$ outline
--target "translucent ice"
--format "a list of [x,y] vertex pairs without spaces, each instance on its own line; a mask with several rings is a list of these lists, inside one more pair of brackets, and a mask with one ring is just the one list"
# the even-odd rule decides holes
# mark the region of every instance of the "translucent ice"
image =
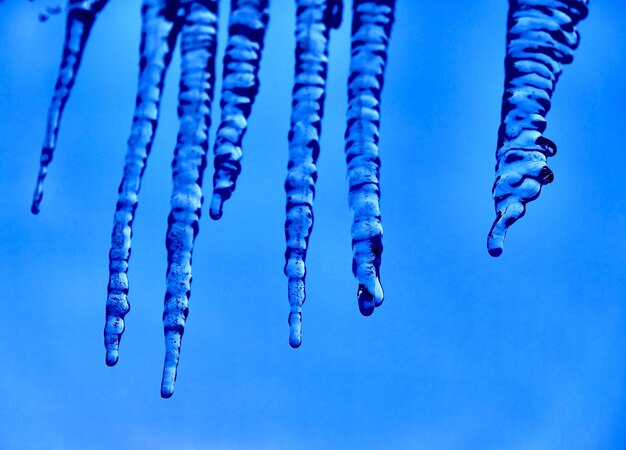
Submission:
[[166,240],[168,260],[165,301],[163,317],[166,349],[161,391],[161,397],[168,398],[173,394],[180,354],[180,349],[188,308],[190,294],[192,253],[194,240],[198,232],[202,201],[202,180],[205,167],[210,121],[210,111],[215,81],[215,66],[218,0],[180,0],[184,10],[184,20],[181,32],[181,75],[178,112],[180,125],[173,163],[173,188]]
[[564,64],[572,63],[574,51],[579,44],[579,35],[574,26],[588,14],[587,0],[511,0],[509,5],[505,86],[502,108],[502,122],[499,129],[497,151],[496,179],[492,192],[495,200],[496,218],[488,237],[488,251],[493,257],[502,254],[507,229],[524,215],[526,204],[539,196],[542,186],[553,181],[554,175],[547,165],[547,158],[556,154],[556,144],[541,135],[546,127],[546,116],[551,106],[551,98]]
[[285,189],[287,198],[285,231],[286,241],[285,263],[284,272],[288,279],[288,296],[290,304],[289,322],[290,330],[289,344],[295,348],[301,346],[301,312],[305,297],[305,263],[309,237],[313,226],[313,214],[312,205],[315,192],[315,183],[317,176],[316,164],[320,148],[321,121],[323,117],[328,60],[328,45],[330,28],[339,26],[341,19],[341,1],[331,0],[297,0],[296,25],[296,57],[294,85],[292,95],[291,123],[289,134],[289,152],[288,173],[285,184]]
[[382,228],[381,224],[379,178],[380,161],[378,148],[380,117],[380,103],[390,35],[394,19],[395,0],[354,0],[353,9],[351,65],[348,86],[348,108],[345,152],[348,170],[349,194],[349,202],[353,215],[352,236],[353,258],[353,272],[359,284],[357,296],[359,308],[362,314],[367,316],[373,313],[374,308],[382,304],[384,295],[380,279],[380,268],[382,249]]
[[238,175],[241,171],[242,141],[247,129],[247,122],[259,88],[259,80],[258,75],[266,30],[269,18],[268,7],[268,0],[231,0],[228,41],[224,58],[222,80],[223,80],[220,104],[221,110],[221,122],[217,131],[214,152],[214,163],[215,171],[213,179],[214,189],[210,207],[210,214],[213,219],[221,218],[223,204],[231,195],[235,188]]
[[142,178],[151,149],[157,125],[164,80],[174,49],[182,18],[178,14],[178,1],[166,0],[144,0],[142,7],[142,26],[140,52],[140,68],[136,103],[124,168],[124,174],[118,190],[118,198],[114,220],[109,257],[109,278],[104,335],[107,365],[115,365],[118,359],[119,343],[125,327],[124,318],[130,307],[127,297],[129,288],[127,274],[131,248],[132,227]]
[[49,109],[46,130],[41,152],[40,165],[31,208],[32,214],[38,214],[43,194],[43,183],[55,150],[62,114],[71,92],[82,58],[87,40],[97,16],[109,0],[69,0],[66,23],[66,31],[64,40],[62,58],[52,100]]

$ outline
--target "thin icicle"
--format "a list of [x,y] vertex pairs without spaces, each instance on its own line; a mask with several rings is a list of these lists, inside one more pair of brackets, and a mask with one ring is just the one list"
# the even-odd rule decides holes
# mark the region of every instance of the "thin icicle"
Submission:
[[316,163],[319,153],[319,143],[324,106],[328,59],[328,44],[330,27],[339,27],[341,19],[341,0],[296,0],[297,9],[296,30],[296,59],[289,141],[289,152],[288,173],[285,184],[287,198],[285,231],[287,248],[285,254],[286,263],[283,271],[288,278],[288,294],[290,305],[289,323],[290,329],[289,343],[294,348],[301,346],[301,310],[305,299],[306,253],[313,224],[313,216],[312,205],[315,192],[315,183],[317,176]]
[[208,146],[208,132],[210,124],[210,111],[215,79],[215,61],[218,0],[182,0],[185,17],[181,33],[182,68],[178,110],[180,126],[173,164],[173,189],[166,241],[168,253],[167,286],[163,316],[166,352],[161,389],[161,396],[168,399],[173,394],[179,359],[181,342],[188,311],[188,303],[190,295],[192,253],[194,240],[198,232],[202,200],[201,188],[203,172],[206,166],[206,153]]
[[229,23],[229,34],[223,66],[223,81],[220,105],[221,109],[221,121],[217,133],[214,148],[214,161],[215,171],[213,179],[214,188],[210,208],[210,215],[214,220],[221,217],[223,204],[232,194],[235,189],[237,178],[241,171],[242,141],[247,129],[247,122],[259,88],[258,74],[266,29],[269,20],[268,7],[268,0],[231,0],[231,9]]
[[43,194],[43,185],[56,145],[62,114],[72,89],[83,54],[86,42],[97,16],[109,0],[70,0],[67,13],[66,26],[62,58],[52,100],[49,109],[47,120],[47,126],[41,153],[39,170],[31,208],[32,214],[38,214]]
[[380,162],[378,149],[381,93],[383,86],[389,39],[394,19],[395,0],[354,0],[353,9],[352,37],[350,74],[348,84],[348,97],[349,105],[347,115],[346,145],[345,150],[348,169],[349,195],[349,202],[353,215],[352,236],[353,258],[353,272],[359,284],[357,296],[360,312],[366,316],[373,313],[374,308],[382,304],[384,295],[380,279],[380,268],[382,249],[382,231],[380,208],[379,174]]
[[113,367],[118,361],[119,343],[125,327],[124,318],[130,308],[127,298],[128,290],[127,272],[131,249],[132,225],[137,204],[141,181],[156,131],[164,80],[180,28],[180,19],[177,15],[179,0],[144,0],[142,6],[142,31],[140,51],[140,69],[135,111],[129,140],[124,169],[124,174],[119,188],[109,256],[109,277],[104,338],[106,353],[106,364]]
[[502,122],[499,129],[497,151],[496,180],[492,190],[497,216],[488,236],[488,251],[493,257],[503,253],[504,239],[508,228],[525,214],[525,205],[539,196],[542,186],[553,181],[554,175],[547,165],[547,158],[556,154],[556,144],[541,135],[546,127],[546,116],[551,106],[551,97],[564,64],[571,63],[579,41],[579,35],[574,26],[588,14],[587,0],[510,0],[508,22],[505,89],[502,107]]

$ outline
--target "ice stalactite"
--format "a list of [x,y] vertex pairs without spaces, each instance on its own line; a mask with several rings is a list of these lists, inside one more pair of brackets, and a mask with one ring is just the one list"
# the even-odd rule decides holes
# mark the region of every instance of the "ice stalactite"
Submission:
[[130,307],[127,298],[129,288],[127,275],[131,248],[132,226],[137,205],[141,181],[151,149],[157,125],[165,75],[169,66],[180,28],[181,19],[178,15],[179,0],[144,0],[142,6],[142,24],[138,88],[135,108],[124,168],[124,173],[119,188],[109,256],[109,277],[104,336],[107,365],[111,366],[117,363],[120,340],[125,328],[124,318]]
[[488,251],[493,257],[502,254],[507,229],[525,214],[526,204],[539,196],[542,186],[553,182],[554,175],[547,165],[547,158],[556,154],[556,145],[542,135],[546,127],[546,116],[551,106],[551,98],[564,64],[571,63],[579,41],[579,34],[574,27],[588,14],[588,0],[510,0],[508,22],[505,86],[502,108],[502,120],[498,135],[496,177],[493,192],[497,217],[488,235]]
[[179,359],[181,342],[188,311],[188,303],[190,295],[192,252],[194,240],[198,232],[202,200],[202,178],[206,163],[206,153],[208,146],[208,132],[210,124],[210,112],[215,80],[215,65],[218,0],[182,0],[181,5],[185,8],[181,36],[182,62],[178,112],[180,121],[180,126],[173,163],[173,189],[166,241],[168,255],[167,286],[163,316],[166,352],[160,396],[167,398],[173,394]]
[[217,131],[214,152],[215,156],[214,161],[213,194],[210,207],[210,216],[214,219],[219,219],[222,214],[223,203],[231,196],[236,186],[236,180],[241,171],[242,141],[247,129],[247,122],[259,88],[259,80],[258,76],[266,29],[269,18],[269,0],[231,0],[228,40],[223,65],[223,81],[220,104],[221,108],[221,122]]
[[345,152],[348,170],[349,202],[353,215],[352,236],[353,258],[353,272],[359,284],[357,296],[359,308],[362,314],[367,316],[373,313],[374,308],[382,304],[384,295],[380,279],[380,268],[382,249],[382,236],[383,232],[381,224],[379,178],[380,162],[378,145],[380,120],[380,105],[390,34],[394,20],[395,0],[354,0],[353,9],[351,65],[348,86],[348,108]]
[[43,194],[43,183],[56,146],[61,118],[75,81],[82,58],[87,40],[97,16],[109,0],[69,0],[66,24],[66,31],[64,40],[62,58],[52,100],[49,109],[46,130],[41,152],[40,165],[31,208],[32,214],[38,214]]
[[288,278],[288,296],[290,304],[289,322],[290,330],[289,344],[295,348],[301,346],[301,312],[305,297],[305,263],[309,237],[313,226],[313,214],[312,205],[315,192],[315,183],[317,176],[316,163],[320,148],[321,121],[323,117],[328,60],[328,45],[330,29],[339,27],[341,20],[341,0],[296,0],[296,58],[290,130],[289,135],[289,152],[288,173],[285,184],[287,198],[285,231],[287,248],[285,254],[286,263],[284,269],[285,274]]

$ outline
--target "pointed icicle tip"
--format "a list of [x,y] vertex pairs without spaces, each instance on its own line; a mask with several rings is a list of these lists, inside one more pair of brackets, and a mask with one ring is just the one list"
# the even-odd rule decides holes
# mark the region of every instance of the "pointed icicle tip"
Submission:
[[66,29],[63,47],[62,59],[58,71],[57,79],[48,112],[46,130],[41,152],[40,165],[33,197],[31,212],[36,215],[39,211],[43,193],[43,184],[48,171],[48,166],[52,160],[57,141],[61,119],[67,102],[74,85],[77,73],[79,69],[87,40],[97,16],[109,0],[92,0],[86,1],[70,0],[68,5],[66,23]]

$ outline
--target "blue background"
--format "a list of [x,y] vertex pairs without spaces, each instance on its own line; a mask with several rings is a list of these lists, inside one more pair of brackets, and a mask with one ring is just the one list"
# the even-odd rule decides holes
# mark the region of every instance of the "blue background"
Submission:
[[[0,317],[0,449],[310,449],[333,448],[388,449],[622,449],[626,447],[626,232],[625,143],[626,7],[621,0],[593,1],[589,18],[580,25],[582,44],[558,84],[546,134],[559,145],[559,154],[549,162],[557,177],[509,233],[504,256],[489,258],[484,242],[494,215],[491,191],[502,85],[507,3],[503,1],[399,1],[383,101],[381,142],[384,245],[382,276],[387,301],[370,319],[359,316],[351,267],[350,226],[343,148],[351,12],[348,6],[342,28],[332,34],[328,94],[313,231],[308,260],[308,300],[304,308],[304,343],[298,351],[288,347],[286,283],[283,273],[284,183],[293,67],[293,1],[274,0],[261,73],[262,86],[246,138],[243,174],[220,222],[210,220],[206,204],[194,255],[194,280],[176,392],[170,401],[158,395],[164,351],[161,319],[166,261],[164,242],[171,186],[170,162],[175,141],[178,57],[168,77],[160,127],[139,200],[129,276],[131,308],[117,368],[105,367],[102,337],[111,226],[134,104],[139,42],[139,0],[111,1],[96,25],[65,117],[39,217],[29,213],[48,101],[55,81],[64,28],[61,16],[39,25],[35,15],[46,3],[13,0],[0,5],[0,192],[0,274],[2,310]],[[225,42],[228,2],[221,1],[220,50]],[[210,166],[204,184],[210,187]]]

